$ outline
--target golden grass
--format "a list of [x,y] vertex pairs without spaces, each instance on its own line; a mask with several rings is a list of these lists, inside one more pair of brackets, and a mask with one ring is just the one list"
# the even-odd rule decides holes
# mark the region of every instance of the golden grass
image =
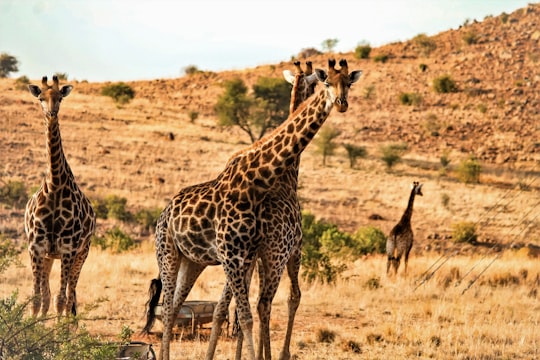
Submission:
[[[352,359],[360,356],[364,359],[431,359],[528,359],[540,356],[540,316],[537,289],[540,284],[540,268],[537,260],[522,256],[518,252],[505,254],[489,265],[494,257],[451,257],[433,275],[430,280],[418,285],[424,274],[440,257],[435,254],[411,258],[408,276],[401,275],[389,280],[384,274],[386,264],[383,256],[371,256],[355,261],[335,285],[309,284],[301,282],[302,300],[296,319],[291,351],[299,359]],[[85,324],[92,334],[115,340],[124,325],[138,332],[144,324],[144,310],[149,282],[157,273],[155,256],[150,242],[146,242],[138,249],[122,254],[114,254],[93,248],[83,269],[78,288],[79,309],[86,315]],[[24,267],[12,267],[0,277],[1,296],[6,296],[18,288],[21,299],[30,296],[31,278],[28,256],[24,254],[20,257]],[[271,325],[273,355],[278,356],[285,332],[287,311],[288,279],[284,279],[274,301]],[[220,266],[205,269],[188,298],[194,300],[217,300],[224,284],[224,277]],[[200,336],[193,339],[188,336],[188,330],[184,330],[172,345],[173,358],[197,360],[203,358],[206,350],[208,330],[204,330]],[[235,340],[222,336],[218,345],[217,359],[229,359],[234,356]],[[155,336],[143,339],[152,342],[158,350],[161,325],[159,320],[154,327]],[[51,277],[51,287],[54,294],[57,290],[59,264],[55,263]],[[257,284],[255,281],[252,291],[252,305],[256,302]],[[487,267],[486,271],[463,293],[467,286]],[[471,271],[458,286],[457,281]]]

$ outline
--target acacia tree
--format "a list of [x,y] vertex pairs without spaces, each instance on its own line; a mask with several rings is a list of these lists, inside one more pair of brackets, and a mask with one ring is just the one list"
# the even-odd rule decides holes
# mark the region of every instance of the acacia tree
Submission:
[[290,86],[285,80],[273,78],[260,78],[253,87],[253,95],[248,94],[248,89],[243,80],[238,78],[224,82],[225,91],[219,98],[214,108],[219,118],[219,124],[223,126],[237,126],[243,131],[247,133],[252,143],[264,136],[267,131],[277,126],[286,119],[289,103]]
[[7,53],[4,53],[0,54],[0,78],[7,78],[11,72],[18,72],[18,61],[15,57],[10,55]]

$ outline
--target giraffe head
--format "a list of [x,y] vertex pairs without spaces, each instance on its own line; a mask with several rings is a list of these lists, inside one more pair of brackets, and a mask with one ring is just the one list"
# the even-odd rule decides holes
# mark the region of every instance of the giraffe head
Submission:
[[58,78],[55,74],[53,77],[53,82],[52,87],[48,85],[46,75],[42,79],[42,84],[41,88],[35,85],[28,85],[29,90],[33,96],[35,96],[40,102],[43,111],[46,117],[54,117],[58,115],[58,113],[62,99],[70,94],[73,86],[69,85],[65,85],[60,88]]
[[411,186],[412,192],[416,195],[423,196],[422,189],[423,184],[419,183],[418,181],[414,181]]
[[321,69],[314,69],[318,80],[324,84],[328,92],[329,97],[337,111],[342,112],[346,112],[348,108],[348,101],[347,101],[349,90],[352,84],[360,78],[362,71],[356,70],[349,73],[347,61],[343,58],[339,63],[340,69],[335,69],[336,61],[330,58],[329,63],[328,72]]
[[291,93],[290,113],[293,113],[300,105],[303,102],[314,93],[315,88],[317,81],[316,75],[313,73],[312,64],[309,60],[306,63],[306,72],[303,71],[299,61],[295,61],[294,64],[296,69],[294,74],[289,70],[284,70],[283,75],[286,81],[293,85]]

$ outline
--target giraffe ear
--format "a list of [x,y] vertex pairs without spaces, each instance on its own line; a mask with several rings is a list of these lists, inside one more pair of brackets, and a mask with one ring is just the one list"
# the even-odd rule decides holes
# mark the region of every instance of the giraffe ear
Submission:
[[314,73],[316,77],[319,81],[324,83],[326,80],[328,76],[325,70],[321,69],[315,69]]
[[30,84],[29,86],[28,84],[28,88],[31,94],[35,97],[39,97],[40,93],[41,95],[41,90],[38,86]]
[[283,73],[283,75],[286,81],[289,83],[294,85],[295,76],[294,76],[290,70],[284,70]]
[[72,85],[63,85],[60,91],[63,97],[67,97],[70,93],[72,91],[73,87]]
[[356,71],[352,71],[349,76],[350,82],[350,84],[354,83],[359,80],[360,76],[362,75],[362,71],[360,70],[354,70]]

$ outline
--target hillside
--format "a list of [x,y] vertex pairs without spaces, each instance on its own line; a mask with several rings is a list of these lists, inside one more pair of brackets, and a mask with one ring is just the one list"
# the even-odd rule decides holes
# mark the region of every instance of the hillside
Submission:
[[[332,113],[326,124],[342,131],[337,143],[351,143],[367,147],[368,157],[359,161],[356,169],[349,168],[345,152],[341,147],[324,168],[314,145],[303,154],[300,175],[300,195],[304,209],[339,225],[342,230],[353,232],[365,225],[377,226],[387,233],[399,218],[406,205],[410,183],[416,179],[424,183],[424,198],[417,199],[413,219],[418,251],[428,248],[443,249],[452,246],[448,238],[453,224],[465,221],[476,222],[482,244],[540,244],[539,192],[540,130],[540,7],[537,3],[510,14],[491,17],[430,37],[430,51],[416,39],[374,48],[369,59],[356,59],[353,53],[320,55],[310,58],[316,67],[326,68],[328,57],[348,59],[350,69],[363,69],[363,76],[351,89],[348,113]],[[289,61],[240,71],[204,72],[176,79],[129,82],[136,92],[136,98],[129,105],[118,107],[108,98],[99,96],[103,83],[72,82],[75,91],[63,102],[59,116],[65,152],[77,179],[91,199],[112,194],[126,197],[131,209],[164,207],[168,199],[181,188],[216,176],[232,153],[248,145],[246,136],[237,130],[217,127],[213,108],[226,80],[240,76],[250,88],[260,76],[281,77],[283,69],[293,69]],[[13,181],[23,181],[28,190],[37,188],[45,170],[43,119],[37,101],[26,91],[18,90],[14,79],[1,79],[0,84],[0,116],[4,130],[0,134],[1,171],[0,185]],[[0,205],[0,233],[23,241],[23,209]],[[480,184],[467,185],[457,181],[453,168],[470,155],[476,155],[483,167]],[[388,172],[380,158],[379,147],[391,143],[406,143],[408,148],[402,162]],[[457,84],[458,92],[439,94],[432,89],[432,81],[443,75],[449,75]],[[422,99],[419,104],[410,106],[400,104],[401,93],[415,93]],[[130,225],[121,224],[138,238],[152,237]],[[443,175],[439,158],[444,155],[450,159],[450,169]],[[111,222],[100,222],[97,233],[102,233]],[[198,111],[199,117],[191,123],[188,111]],[[387,55],[387,62],[373,61],[379,55]],[[370,220],[372,214],[378,214],[383,220]],[[442,196],[449,199],[447,206],[441,200]]]

